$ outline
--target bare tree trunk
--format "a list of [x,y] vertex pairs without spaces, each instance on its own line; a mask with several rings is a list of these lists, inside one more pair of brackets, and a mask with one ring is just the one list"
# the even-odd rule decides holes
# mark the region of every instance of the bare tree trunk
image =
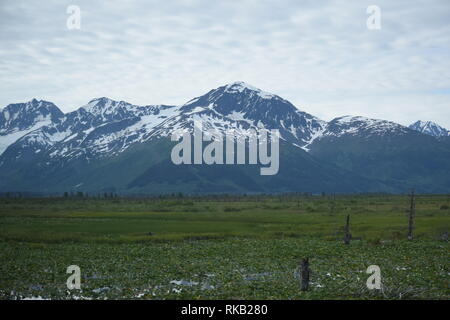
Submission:
[[331,203],[330,210],[331,214],[334,214],[335,208],[335,194],[334,194],[329,198],[331,199]]
[[414,188],[411,193],[410,204],[409,217],[408,236],[408,240],[413,240],[414,218],[415,220],[415,199]]
[[310,275],[309,262],[309,258],[305,258],[307,259],[302,259],[300,266],[301,286],[301,291],[308,291],[309,287],[309,279]]
[[350,215],[347,215],[346,222],[345,231],[344,244],[348,245],[349,243],[350,245],[351,236],[352,238],[350,231]]

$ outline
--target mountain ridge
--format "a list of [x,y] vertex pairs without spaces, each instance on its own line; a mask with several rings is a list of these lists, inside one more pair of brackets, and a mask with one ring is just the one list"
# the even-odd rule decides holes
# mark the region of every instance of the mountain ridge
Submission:
[[[214,89],[179,106],[161,105],[149,105],[141,106],[104,97],[92,99],[86,104],[73,111],[57,116],[48,123],[28,132],[7,146],[0,156],[0,176],[3,180],[0,190],[14,187],[22,189],[32,185],[39,189],[51,181],[56,188],[74,188],[120,190],[121,192],[155,190],[155,185],[146,184],[145,179],[152,181],[165,190],[177,190],[183,183],[177,181],[176,172],[187,181],[185,189],[200,192],[209,190],[238,191],[282,192],[310,187],[317,191],[322,184],[324,190],[339,192],[339,184],[342,190],[354,192],[378,191],[399,192],[403,188],[416,187],[435,192],[447,191],[450,186],[445,180],[450,163],[446,160],[448,147],[430,135],[387,120],[374,119],[358,116],[342,116],[327,122],[299,109],[285,99],[242,82],[234,82]],[[224,167],[184,168],[173,166],[168,160],[171,133],[178,129],[192,130],[196,121],[201,121],[206,129],[213,129],[221,131],[232,130],[245,136],[249,129],[279,129],[282,144],[285,150],[283,163],[295,173],[282,169],[280,176],[265,179],[255,176],[253,171]],[[223,180],[224,189],[213,187],[212,177],[219,177],[221,173],[228,175],[228,179]],[[426,152],[435,156],[435,160],[422,157],[420,144],[430,147]],[[417,159],[410,162],[409,168],[415,172],[401,169],[412,153]],[[162,172],[166,173],[166,181],[156,180],[155,175]],[[252,187],[247,183],[240,185],[239,178],[258,184]],[[442,177],[435,177],[439,183],[433,187],[433,178],[437,173]],[[104,173],[94,181],[90,178],[99,172]],[[129,177],[120,172],[125,168],[131,173]],[[147,163],[138,158],[148,159]],[[372,163],[376,159],[382,163]],[[345,175],[349,179],[344,183]]]

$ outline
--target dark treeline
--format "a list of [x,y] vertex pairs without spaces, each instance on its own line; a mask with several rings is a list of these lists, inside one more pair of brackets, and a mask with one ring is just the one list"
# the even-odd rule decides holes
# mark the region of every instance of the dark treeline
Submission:
[[[188,199],[194,201],[236,202],[245,201],[257,202],[270,200],[273,201],[297,201],[300,199],[309,199],[307,198],[333,200],[337,198],[350,198],[354,197],[377,198],[381,197],[387,199],[391,197],[399,196],[408,194],[408,192],[401,194],[377,193],[357,193],[353,194],[337,193],[327,193],[323,192],[319,194],[310,192],[267,194],[263,193],[255,193],[251,194],[243,193],[239,193],[203,194],[186,194],[179,192],[175,193],[155,194],[120,194],[113,192],[98,192],[66,191],[62,193],[48,193],[26,192],[0,192],[0,198],[12,199],[29,198],[70,199],[70,200],[81,199],[124,199],[142,199],[155,200]],[[422,196],[432,197],[435,196],[443,196],[438,194],[423,194]],[[450,200],[450,193],[448,197]]]

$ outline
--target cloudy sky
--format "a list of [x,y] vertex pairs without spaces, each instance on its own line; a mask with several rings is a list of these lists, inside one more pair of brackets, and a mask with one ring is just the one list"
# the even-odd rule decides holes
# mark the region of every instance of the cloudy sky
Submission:
[[[218,86],[235,81],[243,81],[267,91],[280,95],[301,109],[326,120],[342,115],[352,114],[391,120],[407,125],[418,119],[435,121],[450,129],[450,1],[446,0],[386,0],[338,0],[334,1],[306,0],[229,0],[93,1],[50,1],[0,0],[0,106],[29,100],[34,97],[54,102],[64,111],[71,111],[85,104],[93,98],[104,96],[137,104],[181,104]],[[365,11],[369,5],[377,5],[381,10],[381,30],[370,30],[365,23],[370,15]],[[67,7],[76,4],[81,10],[80,30],[67,28]]]

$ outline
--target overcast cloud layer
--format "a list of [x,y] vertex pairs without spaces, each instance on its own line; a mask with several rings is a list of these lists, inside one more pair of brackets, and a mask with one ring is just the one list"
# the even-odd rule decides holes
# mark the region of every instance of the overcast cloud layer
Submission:
[[[289,0],[271,1],[259,0],[217,1],[213,0],[153,1],[44,1],[0,0],[0,106],[37,98],[54,102],[65,112],[76,109],[96,97],[104,96],[137,104],[182,104],[191,99],[225,83],[243,81],[281,96],[301,109],[326,120],[349,114],[392,120],[406,125],[416,120],[433,120],[450,129],[450,0],[349,1]],[[366,7],[373,3],[381,8],[381,30],[368,30]],[[81,30],[69,30],[66,26],[68,5],[78,5],[81,10]]]

